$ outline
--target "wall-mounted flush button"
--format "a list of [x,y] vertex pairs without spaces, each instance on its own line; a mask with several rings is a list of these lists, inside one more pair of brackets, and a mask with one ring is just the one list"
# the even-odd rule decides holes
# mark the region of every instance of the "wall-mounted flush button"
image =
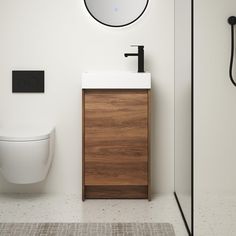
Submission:
[[12,92],[17,93],[44,93],[44,71],[22,71],[17,70],[19,71],[14,70],[16,71],[12,71]]

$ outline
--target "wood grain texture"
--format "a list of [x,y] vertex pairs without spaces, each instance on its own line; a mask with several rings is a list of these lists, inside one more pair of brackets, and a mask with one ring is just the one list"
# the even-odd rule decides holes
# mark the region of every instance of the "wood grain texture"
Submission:
[[88,199],[114,199],[143,199],[147,198],[148,190],[147,186],[87,186],[85,187],[86,193],[85,197]]
[[148,90],[148,104],[147,102],[148,110],[148,137],[147,135],[148,139],[148,156],[147,154],[148,162],[148,166],[147,164],[148,172],[148,200],[151,201],[151,127],[150,129],[151,125],[151,90]]
[[85,142],[84,138],[85,134],[85,90],[82,90],[82,201],[86,200],[85,199],[85,153],[84,155],[85,151]]
[[[84,159],[83,169],[85,190],[85,198],[87,198],[87,186],[127,186],[132,186],[148,186],[149,178],[148,173],[149,137],[149,99],[148,90],[84,90],[84,132],[83,136],[84,142]],[[146,198],[148,194],[146,191]]]

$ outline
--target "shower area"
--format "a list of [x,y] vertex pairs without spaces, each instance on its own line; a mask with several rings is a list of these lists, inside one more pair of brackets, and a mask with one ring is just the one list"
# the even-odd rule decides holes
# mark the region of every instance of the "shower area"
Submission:
[[196,1],[180,0],[175,0],[175,196],[189,235],[206,236],[220,236],[224,235],[231,236],[236,235],[236,174],[235,170],[236,162],[236,150],[235,146],[236,134],[236,109],[235,105],[236,97],[235,79],[236,75],[236,62],[232,58],[235,53],[235,26],[236,6],[236,0],[223,0],[210,1],[200,0]]

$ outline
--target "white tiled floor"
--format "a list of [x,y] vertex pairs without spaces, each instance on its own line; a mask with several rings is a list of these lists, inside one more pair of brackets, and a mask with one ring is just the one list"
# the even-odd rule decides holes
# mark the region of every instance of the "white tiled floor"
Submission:
[[236,236],[236,195],[226,195],[206,194],[202,194],[195,197],[195,235],[198,236]]
[[179,211],[173,195],[158,195],[154,196],[151,202],[144,200],[87,200],[84,202],[81,201],[80,196],[76,195],[50,195],[46,194],[40,195],[2,195],[0,197],[0,222],[157,222],[159,223],[164,222],[173,224],[177,236],[187,236],[187,234]]

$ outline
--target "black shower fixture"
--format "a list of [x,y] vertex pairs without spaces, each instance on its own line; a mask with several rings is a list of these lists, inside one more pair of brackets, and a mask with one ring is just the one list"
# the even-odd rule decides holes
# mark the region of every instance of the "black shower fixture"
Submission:
[[236,23],[236,17],[234,16],[232,16],[228,18],[228,23],[231,25],[235,25]]
[[230,79],[233,85],[236,86],[236,83],[233,76],[233,72],[234,56],[235,46],[234,27],[236,24],[236,17],[234,16],[232,16],[228,18],[228,22],[231,26],[231,55],[230,62],[229,73]]

